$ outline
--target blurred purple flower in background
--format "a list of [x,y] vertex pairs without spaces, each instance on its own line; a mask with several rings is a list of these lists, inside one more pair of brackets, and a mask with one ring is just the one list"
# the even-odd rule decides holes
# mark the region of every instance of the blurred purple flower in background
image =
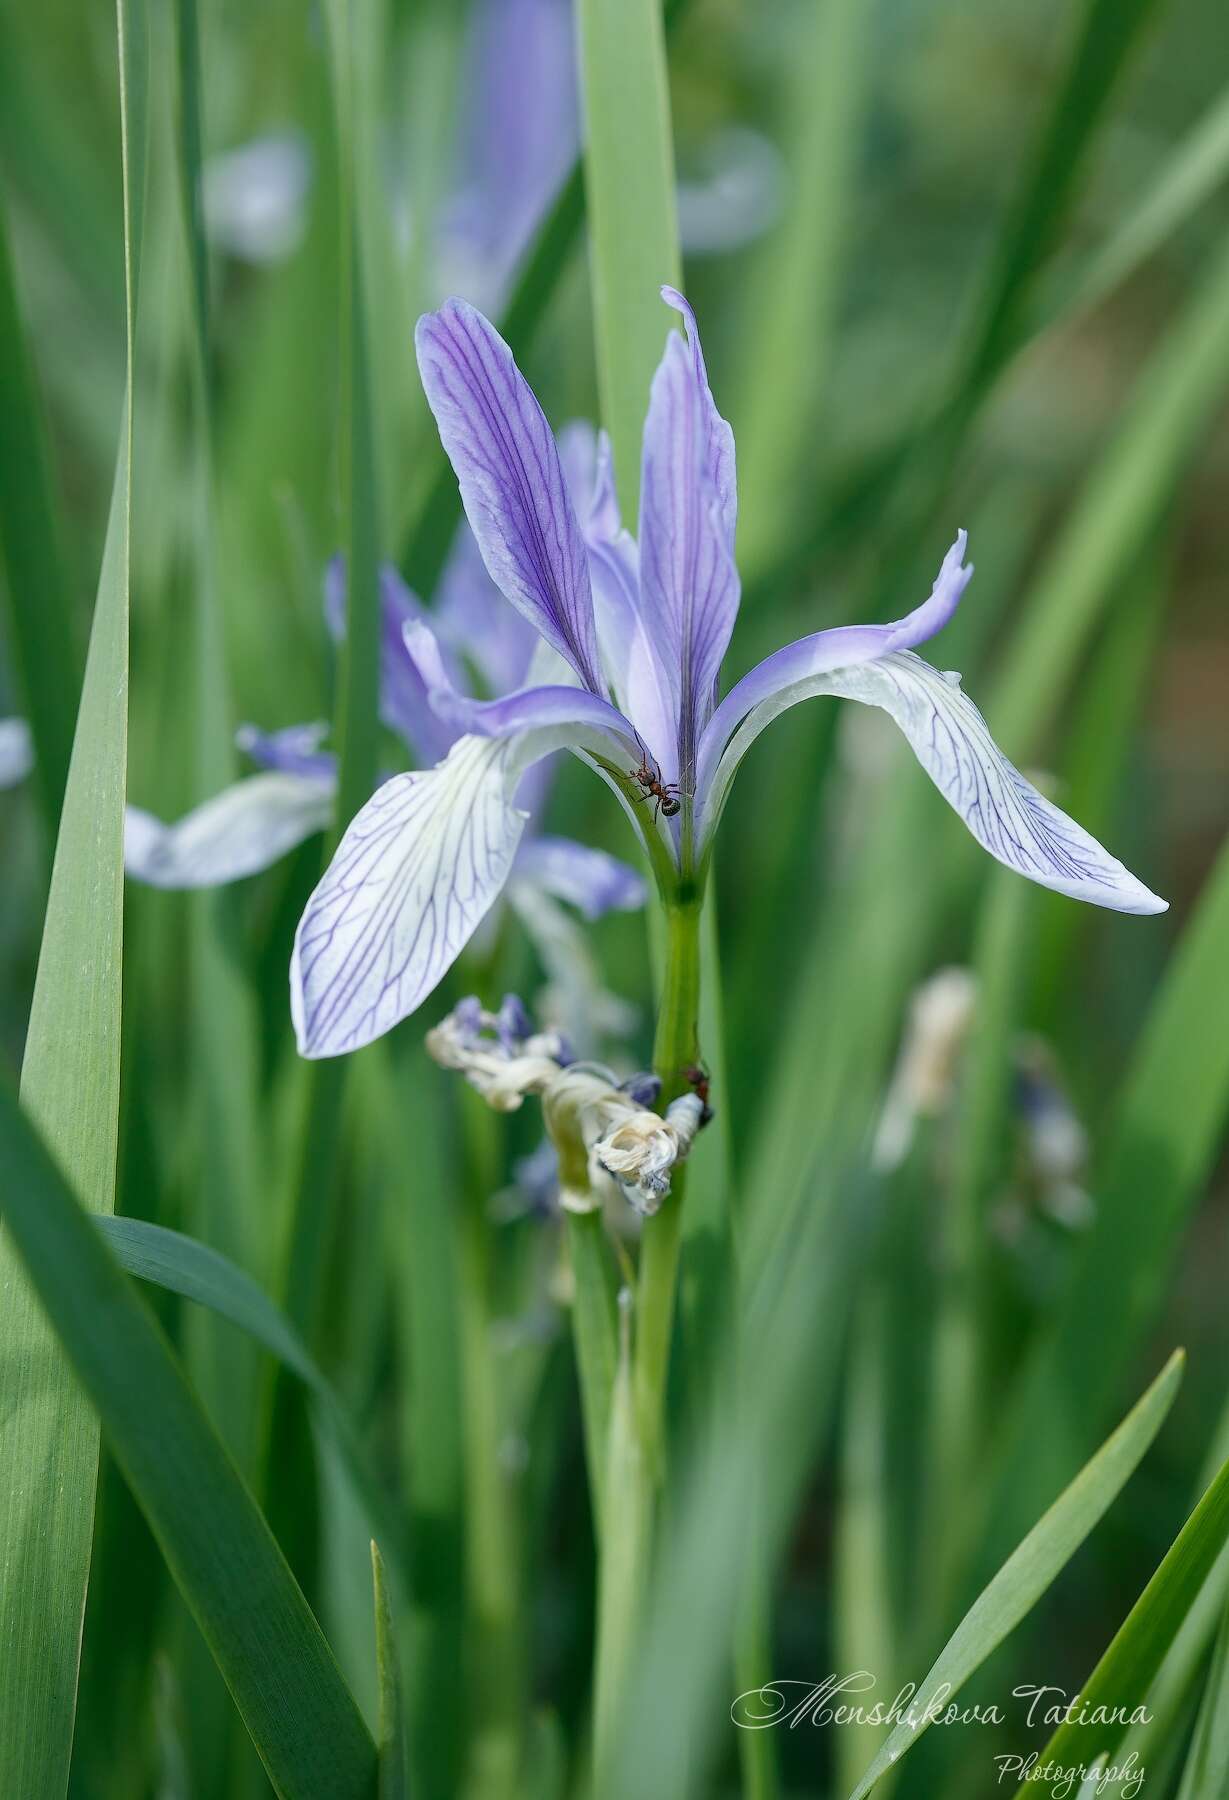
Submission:
[[926,602],[895,624],[844,627],[813,633],[766,658],[717,702],[719,671],[738,611],[739,583],[734,558],[736,495],[733,436],[712,400],[692,310],[674,289],[662,294],[687,322],[688,341],[671,331],[652,388],[644,432],[638,542],[621,526],[607,446],[599,445],[591,503],[579,509],[550,427],[502,338],[475,308],[456,299],[418,322],[417,348],[424,387],[459,482],[467,516],[493,582],[543,640],[531,681],[500,701],[476,702],[455,681],[448,646],[420,617],[406,621],[405,637],[427,701],[458,738],[438,768],[388,781],[351,823],[299,926],[291,972],[292,1008],[300,1049],[307,1056],[335,1055],[368,1043],[413,1011],[440,980],[511,875],[526,821],[513,802],[528,769],[561,746],[573,749],[619,791],[668,898],[702,889],[713,836],[740,761],[765,724],[799,701],[825,693],[879,706],[895,720],[934,783],[985,849],[1006,865],[1055,891],[1125,912],[1159,912],[1165,904],[1023,778],[998,749],[959,682],[911,653],[951,618],[972,573],[959,532]]

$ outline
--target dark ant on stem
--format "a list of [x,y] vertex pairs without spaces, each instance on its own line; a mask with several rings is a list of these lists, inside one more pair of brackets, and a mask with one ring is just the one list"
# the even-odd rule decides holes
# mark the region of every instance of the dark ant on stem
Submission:
[[660,767],[652,759],[642,740],[637,740],[642,753],[640,766],[636,769],[627,771],[630,777],[639,783],[643,791],[642,798],[655,800],[654,819],[660,814],[669,817],[676,815],[681,809],[680,789],[677,783],[662,784]]
[[709,1070],[701,1063],[688,1065],[683,1071],[683,1077],[702,1104],[702,1111],[701,1125],[707,1124],[713,1115],[709,1101],[710,1087],[710,1079]]

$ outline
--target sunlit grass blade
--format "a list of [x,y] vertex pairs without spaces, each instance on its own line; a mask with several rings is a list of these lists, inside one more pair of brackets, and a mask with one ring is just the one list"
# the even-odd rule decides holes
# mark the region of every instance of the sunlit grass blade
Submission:
[[1043,310],[1043,319],[1057,318],[1064,326],[1102,303],[1113,291],[1125,283],[1229,177],[1229,93],[1224,91],[1173,149],[1150,186],[1117,229],[1068,286]]
[[[1229,1005],[1229,851],[1226,844],[1168,969],[1139,1042],[1090,1182],[1098,1213],[1057,1313],[1022,1379],[1023,1386],[1013,1405],[995,1513],[997,1536],[1017,1527],[1023,1510],[1044,1501],[1048,1469],[1083,1453],[1077,1434],[1095,1430],[1117,1400],[1128,1362],[1154,1317],[1191,1211],[1214,1162],[1229,1106],[1229,1041],[1220,1026]],[[1042,1433],[1056,1460],[1052,1466],[1035,1453]],[[1079,1371],[1078,1409],[1069,1401],[1071,1371]],[[1117,1296],[1114,1308],[1104,1309],[1097,1298],[1110,1291]]]
[[379,1547],[374,1539],[371,1543],[379,1698],[379,1800],[405,1800],[408,1793],[405,1724],[395,1627],[394,1614]]
[[409,1588],[402,1525],[363,1449],[336,1393],[298,1334],[254,1280],[213,1248],[175,1231],[143,1220],[104,1217],[98,1223],[115,1258],[128,1273],[189,1299],[236,1326],[273,1355],[311,1391],[319,1429],[332,1438],[363,1506],[370,1529],[377,1534],[393,1564],[403,1589]]
[[1229,1611],[1228,1607],[1223,1614],[1208,1674],[1206,1688],[1194,1737],[1176,1800],[1200,1800],[1201,1796],[1229,1792]]
[[[5,1223],[53,1328],[161,1547],[167,1562],[224,1676],[277,1792],[287,1800],[369,1800],[375,1777],[375,1749],[325,1641],[255,1503],[192,1393],[161,1331],[134,1292],[11,1094],[0,1089],[0,1133],[7,1175],[3,1201]],[[42,1792],[33,1782],[13,1793]]]
[[9,605],[9,637],[19,678],[21,702],[30,725],[35,755],[34,776],[50,843],[54,844],[71,754],[81,663],[72,626],[69,588],[49,448],[36,376],[24,326],[3,205],[0,200],[0,416],[5,420],[4,443],[0,458],[0,540]]
[[1029,1612],[1101,1518],[1145,1454],[1168,1412],[1181,1377],[1183,1358],[1177,1351],[1138,1403],[1062,1495],[1030,1531],[974,1603],[918,1687],[907,1716],[894,1729],[850,1795],[850,1800],[860,1800],[920,1737],[930,1722],[925,1714],[937,1692],[954,1701],[964,1683]]
[[778,550],[800,498],[800,478],[810,471],[807,436],[815,427],[830,350],[855,174],[861,149],[867,43],[873,12],[858,0],[833,0],[830,4],[792,10],[796,33],[783,48],[783,147],[793,179],[786,214],[769,243],[757,252],[743,320],[742,389],[730,414],[739,445],[740,528],[739,563],[749,581]]
[[[1153,1678],[1229,1536],[1229,1467],[1226,1463],[1200,1501],[1091,1675],[1080,1685],[1080,1706],[1075,1715],[1057,1728],[1041,1755],[1041,1762],[1091,1763],[1099,1756],[1111,1757],[1125,1732],[1130,1713],[1144,1704]],[[1213,1784],[1198,1791],[1209,1796],[1221,1790]],[[1111,1715],[1105,1720],[1094,1718],[1098,1710]]]
[[[84,1205],[101,1214],[113,1210],[119,1102],[124,798],[126,775],[134,338],[145,172],[148,51],[144,10],[119,0],[117,13],[125,206],[128,379],[106,541],[81,702],[61,817],[22,1072],[22,1100]],[[97,1422],[76,1387],[20,1265],[12,1220],[0,1240],[0,1361],[5,1391],[0,1416],[0,1570],[0,1643],[0,1792],[58,1800],[66,1790],[73,1732],[83,1612],[90,1560],[98,1450]],[[6,1178],[21,1180],[13,1161]]]
[[641,434],[652,376],[663,351],[669,319],[659,295],[662,283],[681,283],[674,165],[660,0],[581,0],[577,8],[586,140],[584,162],[599,384],[603,422],[610,435],[623,517],[634,521],[638,508]]

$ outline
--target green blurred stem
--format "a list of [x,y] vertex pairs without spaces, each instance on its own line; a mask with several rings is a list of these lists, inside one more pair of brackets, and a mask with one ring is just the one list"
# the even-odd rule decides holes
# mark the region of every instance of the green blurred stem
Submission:
[[470,1173],[458,1231],[458,1300],[463,1392],[463,1432],[466,1473],[466,1569],[471,1668],[479,1724],[471,1739],[471,1791],[477,1800],[502,1800],[519,1792],[525,1700],[520,1673],[525,1661],[521,1639],[516,1537],[509,1488],[500,1460],[500,1410],[492,1343],[490,1232],[486,1199],[495,1186],[493,1118],[477,1105],[466,1109]]
[[[646,1466],[653,1481],[660,1481],[664,1468],[664,1404],[678,1272],[685,1169],[676,1169],[671,1192],[657,1214],[645,1221],[638,1279],[636,1353],[633,1379],[636,1409]],[[654,1067],[663,1082],[661,1109],[687,1087],[685,1071],[698,1057],[697,1034],[700,994],[700,900],[697,896],[666,902],[666,960],[654,1051]]]

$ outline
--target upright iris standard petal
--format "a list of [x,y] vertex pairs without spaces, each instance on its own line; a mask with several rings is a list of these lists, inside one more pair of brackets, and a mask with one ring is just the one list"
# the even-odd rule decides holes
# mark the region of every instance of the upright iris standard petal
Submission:
[[227,884],[264,870],[304,840],[330,823],[335,801],[335,780],[272,770],[243,779],[169,825],[145,811],[129,805],[125,821],[125,864],[128,875],[149,885],[170,889],[195,889]]
[[717,708],[703,734],[698,757],[697,792],[705,795],[726,745],[743,719],[760,703],[827,671],[869,661],[897,650],[910,649],[932,637],[950,621],[975,570],[963,562],[968,534],[961,529],[945,556],[928,599],[903,618],[890,624],[838,627],[811,634],[770,655],[737,682]]
[[844,697],[882,708],[898,724],[928,775],[983,848],[1002,863],[1039,884],[1077,899],[1126,913],[1147,914],[1166,910],[1167,903],[1152,893],[1073,820],[1039,793],[999,751],[981,714],[964,693],[957,675],[942,673],[912,653],[903,650],[804,679],[762,702],[732,740],[714,781],[708,825],[716,818],[737,765],[749,744],[770,719],[798,701],[821,693]]
[[603,693],[586,550],[551,429],[503,339],[474,308],[455,298],[418,321],[416,344],[423,385],[459,483],[465,510],[489,573],[498,587],[567,661],[591,693]]
[[687,792],[693,788],[697,740],[713,709],[718,672],[738,613],[739,583],[733,556],[735,497],[733,440],[712,399],[691,311],[673,289],[663,291],[686,315],[692,336],[689,347],[673,332],[653,381],[643,443],[639,547],[643,610],[672,678],[679,749],[679,780]]

